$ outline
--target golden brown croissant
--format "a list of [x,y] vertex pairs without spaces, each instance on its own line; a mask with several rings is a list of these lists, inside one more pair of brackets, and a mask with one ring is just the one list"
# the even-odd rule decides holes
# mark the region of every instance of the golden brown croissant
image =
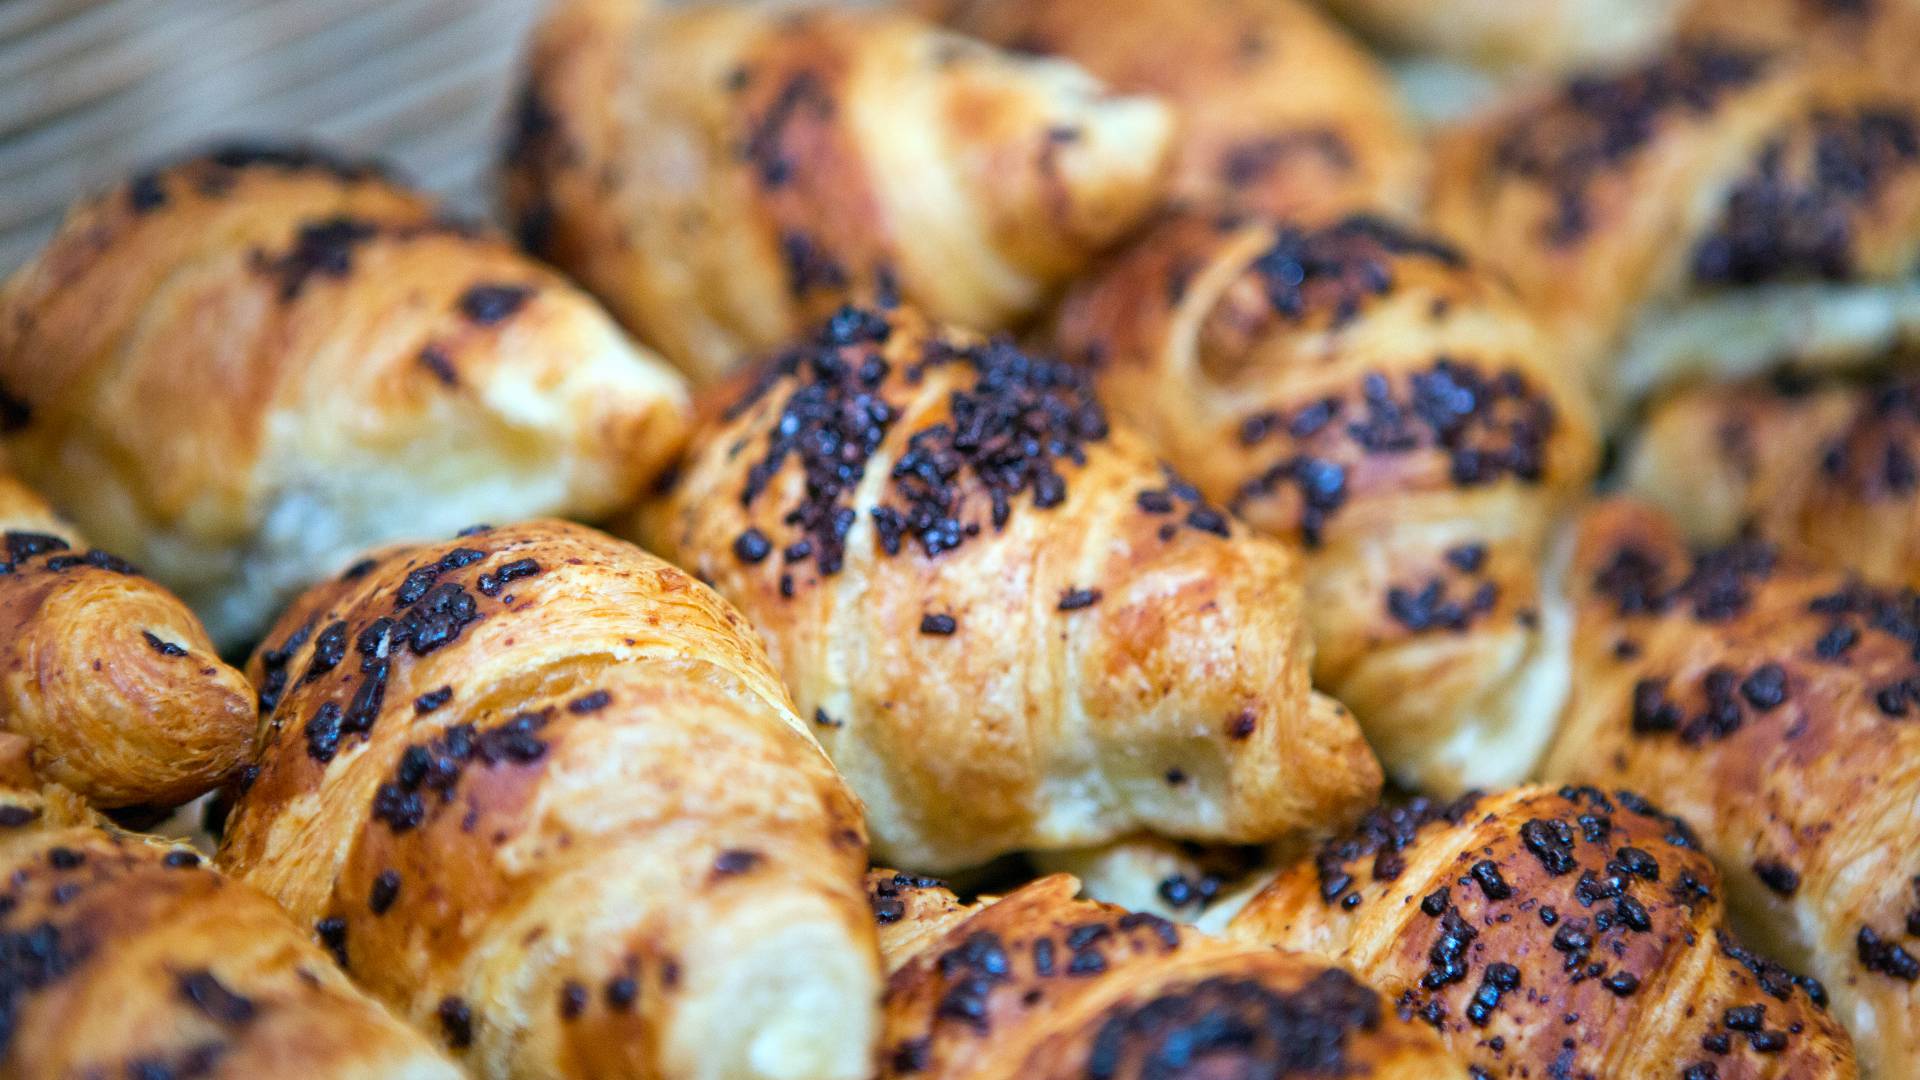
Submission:
[[694,570],[747,612],[837,765],[866,802],[880,857],[924,871],[970,866],[1014,849],[1089,846],[1144,828],[1179,837],[1250,843],[1359,810],[1379,783],[1378,768],[1346,711],[1311,691],[1296,562],[1284,546],[1252,536],[1156,460],[1135,434],[1109,422],[1082,375],[1067,365],[936,328],[912,312],[845,308],[811,340],[773,359],[748,390],[698,433],[673,489],[638,524],[652,548]]
[[1297,0],[937,0],[928,4],[952,27],[1007,48],[1056,55],[1075,62],[1120,91],[1157,94],[1180,111],[1171,193],[1212,209],[1321,215],[1366,206],[1407,214],[1415,212],[1425,178],[1425,156],[1401,110],[1387,75],[1369,55],[1315,10]]
[[252,695],[242,674],[221,662],[201,625],[185,605],[122,560],[85,544],[40,497],[0,470],[0,695],[0,739],[14,738],[37,776],[69,787],[102,808],[178,805],[210,789],[246,760],[254,722]]
[[1369,814],[1356,829],[1325,844],[1313,858],[1284,870],[1231,918],[1229,935],[1320,955],[1343,964],[1396,999],[1399,1012],[1431,1023],[1479,1077],[1608,1080],[1779,1078],[1844,1080],[1857,1074],[1849,1036],[1826,1011],[1822,986],[1749,951],[1725,927],[1716,874],[1684,825],[1627,792],[1527,787],[1492,796],[1471,794],[1451,803],[1423,800]]
[[1699,826],[1705,850],[1726,870],[1735,907],[1773,950],[1823,979],[1857,1041],[1865,1072],[1890,1079],[1920,1072],[1920,937],[1920,730],[1912,718],[1920,708],[1920,599],[1912,592],[1862,586],[1840,571],[1814,570],[1756,540],[1692,556],[1672,525],[1644,506],[1615,502],[1597,509],[1583,525],[1575,579],[1579,583],[1574,694],[1548,767],[1549,775],[1660,791],[1663,803]]
[[1619,404],[1684,375],[1750,373],[1787,358],[1834,365],[1879,355],[1891,343],[1920,333],[1920,121],[1910,84],[1872,77],[1869,68],[1815,63],[1721,39],[1693,38],[1625,71],[1572,78],[1546,93],[1524,97],[1447,135],[1437,150],[1433,221],[1510,277],[1546,321],[1566,362],[1584,369],[1603,398]]
[[1626,469],[1628,490],[1671,514],[1693,545],[1718,546],[1750,533],[1819,561],[1884,583],[1920,585],[1920,376],[1886,375],[1863,383],[1754,382],[1689,388],[1656,404],[1638,437]]
[[1058,346],[1094,371],[1104,398],[1131,420],[1210,497],[1229,504],[1253,526],[1305,550],[1308,611],[1315,638],[1315,683],[1353,708],[1389,773],[1407,784],[1448,793],[1524,779],[1549,737],[1566,673],[1551,644],[1561,622],[1542,594],[1542,567],[1554,518],[1590,477],[1598,451],[1584,391],[1509,292],[1444,244],[1373,217],[1352,216],[1319,225],[1219,221],[1195,216],[1172,219],[1069,295],[1058,321]]
[[507,199],[525,242],[596,290],[628,325],[693,375],[707,381],[796,336],[850,294],[883,300],[902,296],[947,320],[984,330],[999,329],[1033,310],[1153,207],[1163,187],[1171,120],[1167,107],[1148,98],[1114,96],[1087,74],[1063,62],[1013,56],[896,12],[839,10],[794,14],[742,6],[650,10],[641,0],[568,0],[557,5],[537,35],[508,169]]
[[860,886],[867,851],[858,807],[797,715],[747,625],[708,588],[631,546],[579,526],[543,521],[470,534],[453,542],[388,549],[307,594],[287,613],[249,667],[268,709],[257,768],[244,779],[220,852],[223,864],[314,927],[363,986],[441,1036],[481,1076],[763,1077],[784,1080],[865,1076],[880,988],[871,928]]
[[1428,1080],[1467,1075],[1429,1031],[1394,1015],[1390,1004],[1343,969],[1280,951],[1214,939],[1156,916],[1074,898],[1079,884],[1067,875],[1051,875],[991,901],[965,905],[937,881],[876,869],[867,880],[889,978],[879,1076],[944,1079],[1021,1077],[1035,1080],[1234,1077],[1295,1078],[1343,1076]]
[[383,180],[371,169],[308,151],[233,146],[135,179],[76,208],[45,252],[0,288],[0,426],[15,466],[96,541],[145,567],[196,608],[223,649],[250,643],[285,601],[371,543],[542,513],[604,515],[633,498],[678,444],[685,391],[671,368],[635,349],[590,298],[500,241],[443,218],[435,203]]
[[52,788],[0,790],[0,869],[7,883],[0,895],[0,1073],[10,1077],[253,1078],[294,1076],[346,1080],[458,1080],[463,1074],[424,1039],[365,996],[265,897],[210,870],[192,850],[97,828],[76,796]]
[[1689,4],[1682,0],[1333,0],[1320,0],[1324,7],[1380,43],[1404,51],[1432,54],[1501,71],[1541,72],[1630,60],[1656,49],[1672,32]]

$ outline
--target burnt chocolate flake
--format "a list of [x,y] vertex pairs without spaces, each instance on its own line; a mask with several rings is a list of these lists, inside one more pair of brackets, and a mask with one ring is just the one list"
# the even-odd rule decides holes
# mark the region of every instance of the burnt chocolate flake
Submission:
[[473,1038],[473,1017],[469,1005],[458,996],[446,996],[438,1005],[436,1013],[448,1045],[456,1049],[462,1049],[471,1045]]
[[164,657],[183,657],[188,655],[188,650],[181,646],[163,639],[151,632],[143,629],[141,633],[148,646],[155,652]]
[[355,249],[372,241],[379,235],[379,226],[374,222],[342,216],[336,216],[302,225],[291,248],[278,256],[259,255],[256,259],[257,265],[277,281],[280,300],[290,302],[298,299],[315,278],[345,279],[351,271]]
[[1752,868],[1756,876],[1770,890],[1781,896],[1791,896],[1797,891],[1800,881],[1799,873],[1780,861],[1762,859],[1754,862]]
[[1057,605],[1057,610],[1065,613],[1091,607],[1103,597],[1100,589],[1083,589],[1073,588],[1063,593]]
[[1910,983],[1920,980],[1920,961],[1897,943],[1883,938],[1870,927],[1862,926],[1857,934],[1856,943],[1859,962],[1868,970]]
[[371,886],[368,903],[370,911],[377,916],[384,915],[397,900],[401,885],[401,878],[398,872],[391,869],[381,871]]
[[223,1025],[238,1026],[248,1023],[257,1015],[257,1009],[253,1001],[231,990],[209,971],[202,969],[178,977],[177,986],[180,996],[207,1018]]
[[519,311],[536,291],[531,285],[478,284],[469,288],[458,298],[457,307],[466,318],[482,326],[491,326],[504,321]]

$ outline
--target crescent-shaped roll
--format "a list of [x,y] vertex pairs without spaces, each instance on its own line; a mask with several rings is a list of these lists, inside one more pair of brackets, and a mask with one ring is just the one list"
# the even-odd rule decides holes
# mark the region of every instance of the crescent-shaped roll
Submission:
[[1119,96],[1070,63],[1011,55],[896,11],[846,9],[786,12],[750,5],[652,6],[640,0],[562,0],[538,29],[507,167],[505,195],[524,242],[596,291],[633,330],[701,382],[716,379],[749,357],[788,342],[848,297],[905,298],[943,319],[982,330],[999,330],[1030,313],[1154,207],[1163,189],[1173,119],[1168,107],[1150,98]]
[[1377,218],[1355,215],[1319,225],[1174,217],[1068,295],[1055,338],[1063,354],[1091,369],[1104,399],[1135,424],[1210,497],[1305,553],[1307,612],[1315,643],[1315,684],[1351,706],[1391,776],[1409,785],[1449,794],[1523,779],[1545,747],[1565,684],[1565,666],[1552,645],[1563,624],[1541,583],[1554,521],[1591,477],[1599,451],[1584,391],[1559,351],[1497,280],[1473,267],[1451,246]]
[[1397,1010],[1431,1024],[1478,1077],[1589,1080],[1851,1080],[1858,1072],[1849,1036],[1827,1011],[1823,987],[1749,950],[1726,928],[1718,878],[1687,827],[1630,793],[1581,788],[1524,787],[1488,797],[1473,793],[1452,802],[1420,801],[1371,813],[1352,831],[1329,840],[1313,857],[1285,869],[1232,916],[1228,936],[1316,954],[1348,967],[1395,1000]]
[[1320,0],[1321,5],[1377,42],[1402,52],[1429,54],[1502,72],[1539,73],[1632,60],[1657,49],[1672,33],[1693,0],[1381,0]]
[[1920,116],[1910,79],[1877,78],[1871,65],[1823,64],[1725,39],[1690,38],[1627,70],[1580,76],[1505,104],[1443,136],[1437,149],[1433,223],[1512,279],[1525,300],[1540,313],[1563,356],[1586,371],[1603,402],[1617,407],[1683,376],[1748,374],[1788,360],[1813,365],[1855,364],[1920,331]]
[[1864,382],[1761,381],[1691,387],[1655,403],[1636,439],[1625,469],[1627,491],[1670,514],[1693,546],[1721,546],[1745,534],[1760,537],[1823,564],[1841,567],[1882,583],[1920,585],[1920,376],[1890,373]]
[[1359,1075],[1384,1080],[1465,1080],[1467,1073],[1430,1032],[1394,1013],[1391,1003],[1343,969],[1282,951],[1212,938],[1154,915],[1075,898],[1079,883],[1065,874],[1042,878],[1001,897],[967,905],[935,880],[876,869],[867,881],[889,971],[879,1077],[961,1080],[1019,1077],[1035,1080],[1201,1080],[1212,1077],[1258,1077],[1275,1080]]
[[0,468],[0,736],[18,740],[35,776],[70,788],[101,808],[179,805],[208,790],[246,762],[254,724],[252,694],[243,675],[220,660],[199,621],[180,601],[121,559],[89,546],[38,496]]
[[458,1080],[464,1075],[423,1037],[359,991],[268,898],[213,871],[192,850],[97,827],[77,796],[51,786],[0,790],[0,1041],[0,1073],[10,1077],[208,1078],[212,1080],[296,1076],[327,1080]]
[[1427,163],[1386,72],[1362,48],[1311,6],[1290,0],[924,0],[949,26],[1007,48],[1058,56],[1073,61],[1120,91],[1155,94],[1175,107],[1181,117],[1175,141],[1172,195],[1215,210],[1321,215],[1368,206],[1411,215],[1421,201]]
[[1693,556],[1671,524],[1643,505],[1604,503],[1584,522],[1576,564],[1578,599],[1574,694],[1548,766],[1549,776],[1661,791],[1663,803],[1699,826],[1704,848],[1726,872],[1734,905],[1768,948],[1822,978],[1856,1039],[1865,1073],[1890,1079],[1920,1072],[1920,771],[1920,660],[1920,597],[1910,590],[1864,586],[1841,571],[1815,569],[1752,539]]
[[479,1076],[762,1078],[774,1080],[852,1080],[866,1076],[880,988],[870,920],[860,888],[867,855],[859,808],[798,716],[745,622],[711,591],[660,560],[585,527],[547,521],[471,533],[452,542],[386,549],[299,599],[249,665],[266,710],[257,767],[243,778],[221,847],[221,863],[311,926],[362,986],[436,1034]]
[[1297,560],[1282,545],[1253,536],[1160,463],[1136,434],[1110,423],[1083,376],[1068,365],[939,328],[911,311],[846,308],[811,339],[775,357],[698,432],[673,488],[635,523],[651,547],[710,581],[748,615],[839,768],[866,803],[879,858],[929,872],[969,866],[1013,850],[1091,846],[1144,828],[1182,838],[1252,843],[1357,812],[1380,782],[1378,767],[1345,710],[1311,690]]
[[223,650],[250,645],[287,600],[373,542],[448,533],[470,522],[556,513],[592,518],[632,500],[675,449],[684,428],[685,389],[670,368],[632,345],[593,300],[501,240],[443,217],[439,206],[361,166],[302,150],[234,146],[140,176],[76,207],[42,254],[0,287],[0,431],[15,468],[97,542],[143,566],[194,606]]

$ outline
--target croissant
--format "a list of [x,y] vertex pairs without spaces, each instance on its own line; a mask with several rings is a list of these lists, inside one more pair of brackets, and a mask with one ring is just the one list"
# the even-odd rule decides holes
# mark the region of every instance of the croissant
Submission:
[[603,515],[632,500],[672,454],[683,431],[684,387],[669,367],[633,347],[590,298],[500,241],[445,218],[435,203],[382,179],[374,169],[301,149],[233,146],[134,179],[77,207],[41,256],[0,287],[0,432],[16,468],[97,542],[145,567],[199,611],[222,649],[249,645],[290,597],[375,541],[446,533],[474,521],[551,513]]
[[212,788],[245,761],[254,721],[252,695],[244,676],[220,661],[200,624],[182,603],[122,560],[85,544],[39,496],[0,470],[0,713],[0,741],[13,741],[36,776],[67,786],[101,808],[178,805]]
[[1444,135],[1436,152],[1433,222],[1513,280],[1525,300],[1545,319],[1567,362],[1584,371],[1603,401],[1616,408],[1685,376],[1750,374],[1789,358],[1807,365],[1839,366],[1878,356],[1920,328],[1920,295],[1912,276],[1920,254],[1920,110],[1907,82],[1873,77],[1872,66],[1824,64],[1726,39],[1693,37],[1624,72],[1574,77],[1542,94],[1526,96]]
[[1865,1073],[1888,1078],[1916,1075],[1920,1059],[1920,853],[1913,842],[1920,784],[1920,732],[1909,719],[1920,696],[1914,649],[1920,638],[1920,598],[1910,591],[1867,587],[1842,572],[1815,569],[1761,541],[1747,540],[1690,558],[1677,530],[1646,507],[1616,502],[1597,509],[1583,525],[1577,559],[1578,605],[1574,694],[1548,766],[1549,775],[1657,789],[1671,808],[1700,824],[1703,847],[1728,874],[1732,901],[1770,950],[1803,965],[1824,982],[1856,1038]]
[[1095,374],[1102,396],[1187,472],[1204,495],[1228,504],[1253,527],[1304,551],[1316,684],[1352,707],[1389,774],[1404,784],[1447,793],[1523,779],[1544,748],[1567,676],[1552,644],[1564,621],[1542,592],[1542,569],[1555,519],[1590,479],[1598,453],[1585,391],[1510,292],[1448,245],[1373,216],[1352,215],[1321,224],[1185,216],[1170,220],[1070,294],[1057,321],[1057,345]]
[[0,789],[0,867],[6,882],[0,905],[0,1072],[11,1077],[311,1077],[332,1080],[456,1080],[463,1075],[424,1038],[365,996],[264,896],[213,871],[190,849],[99,829],[78,798],[56,787]]
[[1502,72],[1537,73],[1632,60],[1656,49],[1670,36],[1694,0],[1434,0],[1320,0],[1323,6],[1379,43],[1397,50],[1432,54]]
[[1920,584],[1920,376],[1884,375],[1859,383],[1752,382],[1689,388],[1655,404],[1626,462],[1627,489],[1670,514],[1692,544],[1717,547],[1748,533],[1827,565],[1843,566],[1871,580],[1894,584]]
[[1109,421],[1083,376],[1065,364],[937,328],[912,311],[845,308],[812,339],[779,355],[697,433],[674,486],[633,524],[649,546],[710,581],[751,619],[834,761],[866,804],[879,858],[929,872],[971,866],[1010,851],[1094,845],[1143,828],[1177,837],[1239,842],[1261,840],[1361,809],[1380,781],[1378,768],[1346,711],[1309,688],[1310,646],[1301,628],[1298,564],[1283,546],[1254,537],[1154,458],[1138,437]]
[[934,880],[877,869],[869,874],[868,885],[889,977],[879,1076],[956,1080],[1255,1076],[1276,1079],[1339,1076],[1433,1080],[1467,1074],[1428,1031],[1394,1014],[1381,996],[1342,969],[1278,951],[1213,939],[1155,916],[1074,898],[1079,884],[1068,875],[1051,875],[991,901],[966,904]]
[[859,808],[798,716],[747,625],[711,591],[648,554],[583,527],[548,521],[471,533],[452,542],[385,549],[299,599],[248,666],[266,711],[256,767],[240,780],[220,853],[221,864],[310,924],[363,986],[433,1032],[480,1077],[864,1078],[880,989],[871,924],[860,889],[867,855]]
[[1417,210],[1425,180],[1424,154],[1396,98],[1393,84],[1379,64],[1336,26],[1298,0],[1212,0],[1198,7],[1188,0],[922,0],[950,26],[998,45],[1070,59],[1120,91],[1156,94],[1179,111],[1171,185],[1173,196],[1213,209],[1320,215],[1368,205],[1408,215]]
[[1144,97],[1118,96],[1069,63],[1013,56],[893,11],[848,9],[793,14],[744,5],[649,9],[641,0],[565,0],[538,29],[507,166],[506,201],[524,242],[595,290],[633,330],[699,380],[712,381],[748,357],[787,343],[852,295],[877,300],[903,297],[944,319],[985,330],[1002,328],[1030,313],[1152,208],[1163,191],[1172,120],[1165,105]]
[[1826,1010],[1823,986],[1748,950],[1725,928],[1717,876],[1685,825],[1629,793],[1580,788],[1525,787],[1494,796],[1470,794],[1450,803],[1424,800],[1371,813],[1351,832],[1328,841],[1312,858],[1285,869],[1230,917],[1228,935],[1319,955],[1347,966],[1394,998],[1400,1015],[1418,1017],[1434,1027],[1477,1077],[1648,1080],[1652,1078],[1853,1078],[1858,1072],[1848,1035]]

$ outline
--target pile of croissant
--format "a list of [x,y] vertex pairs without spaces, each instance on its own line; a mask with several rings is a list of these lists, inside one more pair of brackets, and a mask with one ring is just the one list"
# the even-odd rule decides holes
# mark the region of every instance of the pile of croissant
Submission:
[[[78,203],[44,251],[0,287],[0,1074],[24,1078],[660,1077],[664,1080],[1913,1077],[1920,1074],[1920,382],[1920,13],[1913,0],[1407,0],[930,0],[832,5],[555,0],[530,43],[501,171],[503,229],[459,218],[375,165],[303,143],[234,143],[183,155]],[[1356,33],[1416,64],[1478,65],[1495,93],[1459,119],[1424,129],[1383,60]]]

